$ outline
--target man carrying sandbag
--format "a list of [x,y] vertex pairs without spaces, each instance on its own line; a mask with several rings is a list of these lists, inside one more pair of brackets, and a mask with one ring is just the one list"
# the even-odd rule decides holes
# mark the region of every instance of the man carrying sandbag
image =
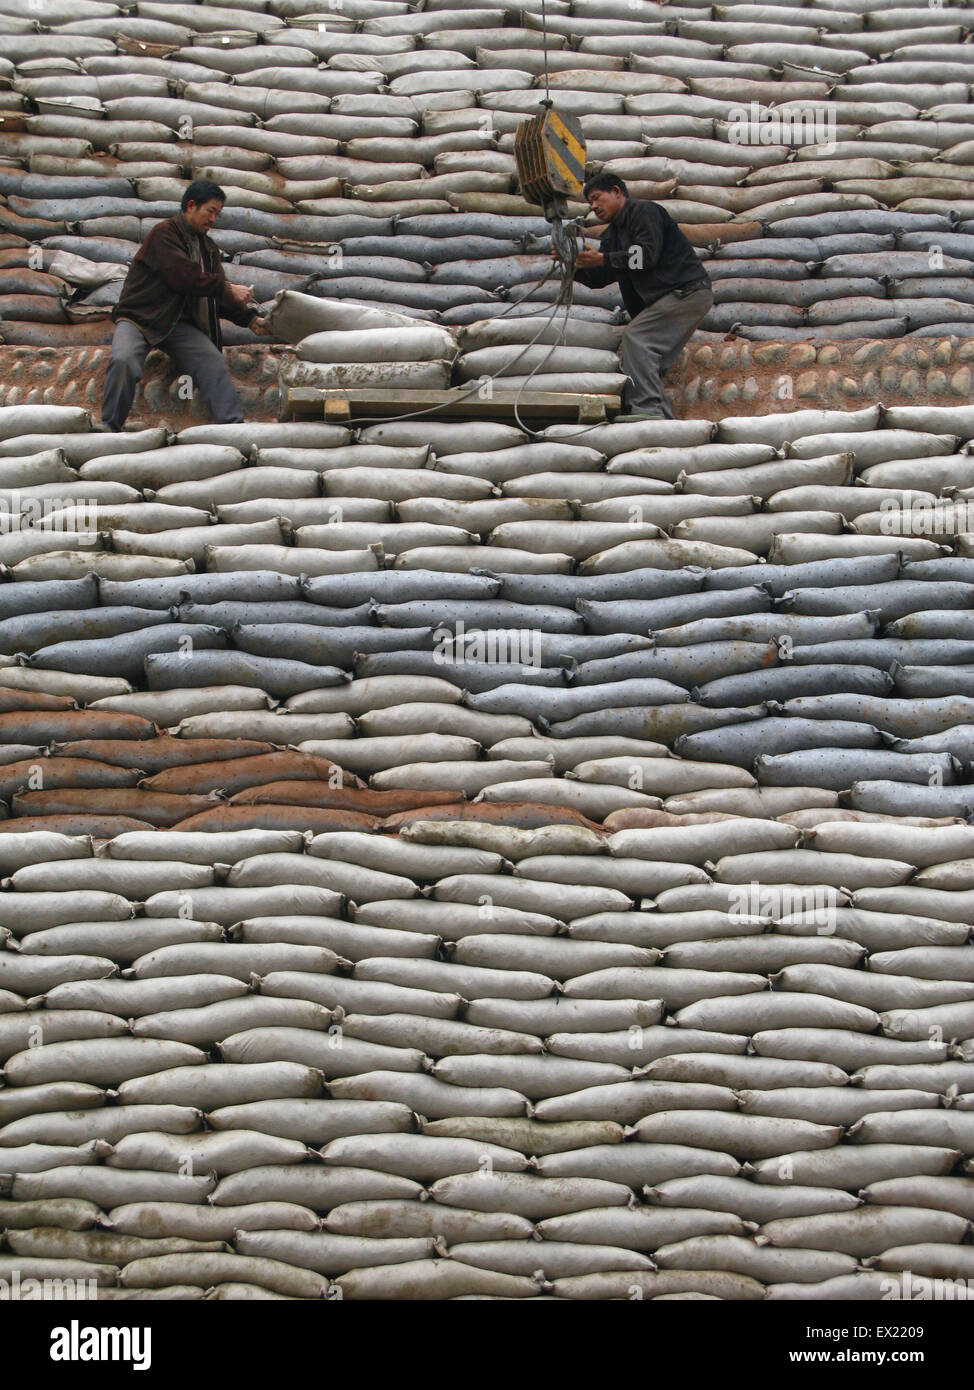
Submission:
[[102,410],[102,427],[117,433],[127,418],[149,349],[157,347],[168,354],[177,371],[191,377],[216,423],[240,422],[245,418],[222,352],[221,316],[262,336],[269,331],[257,308],[251,304],[251,287],[231,284],[226,279],[217,246],[207,235],[224,207],[224,190],[209,180],[192,181],[182,197],[180,213],[159,223],[149,232],[133,259],[112,316],[116,324],[105,379]]
[[590,288],[601,288],[617,281],[630,320],[623,330],[621,345],[622,369],[630,379],[622,398],[627,414],[614,416],[616,420],[674,418],[661,380],[714,302],[710,280],[689,241],[663,206],[652,201],[630,199],[625,182],[613,174],[599,174],[587,181],[583,192],[599,222],[608,224],[597,249],[583,246],[576,261],[576,280]]

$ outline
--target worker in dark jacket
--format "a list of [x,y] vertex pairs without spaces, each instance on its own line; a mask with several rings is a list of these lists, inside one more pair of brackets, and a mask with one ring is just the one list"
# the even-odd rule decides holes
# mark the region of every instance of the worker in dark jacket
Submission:
[[589,287],[600,288],[617,281],[630,320],[622,332],[621,353],[623,370],[630,379],[623,396],[628,415],[617,415],[615,419],[673,418],[661,380],[714,302],[710,281],[692,246],[668,212],[656,202],[630,199],[625,183],[616,176],[601,173],[586,182],[584,193],[599,222],[608,224],[598,248],[582,247],[576,262],[576,279]]
[[190,376],[217,423],[243,421],[243,413],[222,352],[220,316],[262,335],[269,331],[252,301],[251,287],[228,283],[216,244],[207,235],[224,207],[225,194],[218,185],[205,179],[192,182],[183,195],[180,213],[157,224],[146,237],[132,261],[112,317],[116,323],[106,375],[102,411],[103,428],[120,431],[130,410],[148,350],[156,346],[168,354],[178,371]]

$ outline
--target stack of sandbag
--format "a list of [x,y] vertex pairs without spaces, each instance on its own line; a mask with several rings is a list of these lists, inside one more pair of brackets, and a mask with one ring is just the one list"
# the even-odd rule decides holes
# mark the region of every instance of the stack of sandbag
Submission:
[[449,329],[374,308],[285,291],[278,295],[268,317],[273,332],[296,344],[294,356],[286,359],[281,370],[281,386],[332,388],[392,388],[441,389],[449,386],[452,363],[457,353],[456,337]]
[[620,371],[617,351],[621,330],[609,323],[571,318],[560,312],[541,316],[528,315],[512,321],[509,317],[486,318],[463,327],[459,332],[460,354],[456,366],[457,380],[465,385],[492,380],[494,389],[543,391],[619,395],[627,377]]

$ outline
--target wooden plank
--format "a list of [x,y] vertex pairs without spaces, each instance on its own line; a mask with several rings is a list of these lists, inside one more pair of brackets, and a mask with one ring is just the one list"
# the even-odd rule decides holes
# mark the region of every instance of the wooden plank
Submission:
[[325,420],[337,423],[343,423],[350,418],[350,408],[347,398],[331,396],[325,399],[323,403]]
[[591,424],[600,423],[606,420],[607,414],[605,402],[606,398],[602,396],[589,394],[580,396],[578,400],[578,422],[584,424]]
[[610,417],[622,407],[619,396],[566,393],[494,390],[487,395],[455,389],[442,390],[353,388],[335,389],[292,387],[281,400],[281,418],[321,418],[345,421],[354,416],[400,416],[413,412],[442,417],[515,420],[515,408],[522,419],[575,421],[594,424]]

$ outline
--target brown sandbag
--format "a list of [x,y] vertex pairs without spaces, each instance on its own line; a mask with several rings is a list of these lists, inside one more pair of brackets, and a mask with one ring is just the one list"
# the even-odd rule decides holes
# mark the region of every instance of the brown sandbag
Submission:
[[89,759],[54,756],[44,756],[24,759],[0,766],[0,799],[8,800],[23,788],[30,788],[32,779],[37,779],[39,768],[43,787],[49,791],[67,788],[89,789],[134,787],[138,780],[139,770],[119,767]]
[[33,791],[20,794],[12,798],[13,815],[59,815],[86,814],[128,815],[148,823],[150,828],[169,828],[213,805],[213,796],[175,795],[136,788],[98,789],[67,788],[59,790]]
[[379,818],[350,811],[308,807],[299,807],[267,803],[254,806],[234,806],[224,803],[192,816],[172,827],[177,830],[220,831],[251,829],[315,831],[350,830],[375,831],[381,824]]
[[680,229],[693,246],[706,247],[716,242],[725,243],[762,237],[762,225],[758,220],[757,221],[731,222],[680,224]]
[[4,713],[41,710],[71,710],[76,708],[76,703],[71,697],[5,687],[0,686],[0,713]]
[[177,52],[179,47],[178,43],[152,42],[135,39],[120,33],[113,36],[113,41],[119,52],[136,57],[149,57],[167,59]]
[[708,824],[742,817],[726,812],[707,812],[679,814],[648,808],[634,808],[622,809],[611,813],[606,817],[602,829],[613,832],[624,829],[668,827],[684,825]]
[[342,769],[328,759],[316,755],[289,750],[263,754],[251,757],[197,764],[186,768],[171,768],[146,780],[142,785],[149,791],[184,793],[198,793],[216,788],[228,794],[273,780],[336,780],[339,786],[365,788],[366,784],[353,774]]
[[81,348],[91,346],[106,346],[111,343],[115,325],[111,318],[107,318],[75,323],[45,323],[24,320],[16,321],[9,319],[5,320],[2,327],[2,339],[5,344],[13,346],[51,347],[64,349]]
[[[5,141],[5,154],[26,159],[32,154],[37,152],[37,135],[14,130],[8,118],[8,113],[4,112],[0,114],[0,129]],[[86,140],[71,137],[63,140],[59,152],[66,158],[91,156],[92,151]],[[41,235],[64,235],[68,229],[66,223],[50,224],[51,230]],[[17,218],[17,214],[7,212],[6,217],[12,222]],[[36,239],[26,232],[20,232],[30,241]],[[55,233],[54,226],[59,226],[60,230]],[[4,227],[9,231],[11,227]]]
[[0,743],[9,742],[40,746],[71,741],[80,738],[88,739],[97,734],[110,739],[147,739],[156,735],[156,726],[149,720],[137,715],[90,709],[49,711],[23,709],[0,713]]
[[24,321],[47,325],[66,322],[66,314],[61,300],[44,294],[0,294],[0,320],[5,324],[9,321]]
[[456,794],[452,791],[417,792],[404,789],[381,791],[357,788],[335,789],[329,783],[321,781],[292,781],[284,780],[246,788],[228,798],[231,805],[253,805],[269,803],[297,806],[315,806],[338,810],[350,810],[381,817],[426,806],[452,804]]
[[274,745],[256,740],[207,738],[180,738],[166,734],[134,744],[131,740],[86,739],[64,744],[52,744],[52,751],[65,756],[93,760],[126,768],[138,768],[148,775],[178,766],[204,764],[230,759],[245,758],[273,751]]
[[526,802],[457,802],[440,806],[432,805],[386,817],[381,826],[381,830],[397,832],[404,826],[421,820],[470,820],[528,830],[559,824],[576,825],[601,833],[602,827],[571,808]]
[[56,298],[65,293],[70,293],[70,286],[60,277],[41,270],[33,269],[28,265],[18,267],[0,265],[0,296],[5,297],[9,295],[43,295]]
[[23,833],[34,831],[46,831],[68,835],[89,835],[95,838],[108,839],[129,831],[140,830],[153,830],[157,827],[146,821],[122,815],[117,816],[89,814],[69,815],[54,814],[19,817],[0,824],[0,833],[6,832]]
[[641,180],[626,180],[630,197],[656,201],[667,197],[675,192],[679,181],[675,177],[663,181]]

